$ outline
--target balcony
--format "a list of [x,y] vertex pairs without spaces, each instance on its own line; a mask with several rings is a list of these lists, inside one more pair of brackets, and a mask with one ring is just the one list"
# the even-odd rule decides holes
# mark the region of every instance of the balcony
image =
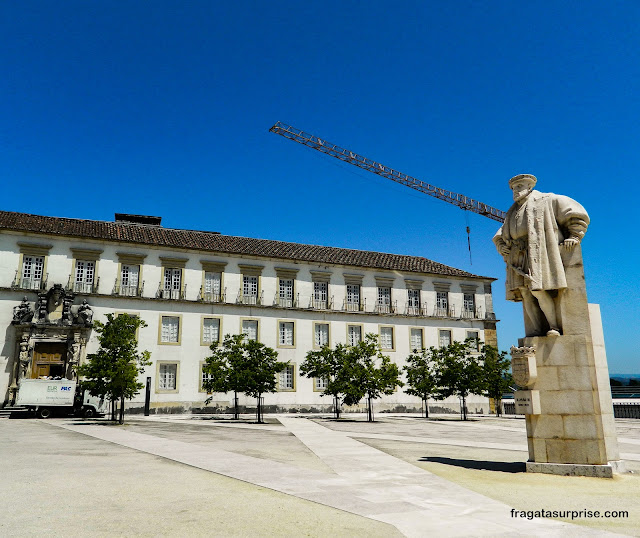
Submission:
[[294,297],[290,297],[282,296],[278,293],[276,293],[274,299],[274,306],[282,308],[297,308],[299,303],[299,293]]
[[262,291],[256,294],[244,294],[242,288],[239,288],[238,295],[236,301],[237,304],[254,305],[260,306],[263,305],[263,298],[264,292]]
[[166,289],[163,287],[163,283],[161,283],[156,294],[156,298],[164,299],[177,300],[185,300],[186,296],[186,284],[183,289]]
[[47,286],[48,277],[48,273],[44,275],[40,279],[34,278],[27,278],[19,276],[19,271],[16,271],[15,277],[13,282],[10,288],[17,289],[37,291],[41,291],[46,290]]
[[366,308],[366,299],[364,299],[360,302],[356,299],[345,297],[343,305],[343,310],[347,312],[364,312]]
[[440,318],[446,317],[455,318],[455,306],[435,306],[433,312],[433,317],[442,317]]
[[427,312],[427,307],[425,306],[413,306],[407,305],[405,309],[405,315],[412,316],[416,316],[425,317],[428,315]]
[[141,284],[137,285],[123,285],[117,282],[114,285],[112,293],[114,295],[126,297],[142,297],[144,285],[144,280]]
[[226,303],[226,288],[220,292],[209,292],[205,291],[201,286],[199,294],[199,300],[206,303]]
[[309,304],[308,308],[316,310],[332,310],[333,308],[334,299],[332,295],[330,298],[324,299],[320,299],[313,297],[310,298]]
[[99,277],[92,282],[74,281],[73,279],[73,275],[71,275],[68,280],[66,289],[74,293],[81,294],[88,294],[97,293],[99,284]]
[[481,307],[476,307],[475,309],[473,308],[463,308],[461,317],[464,319],[483,319],[483,317]]
[[374,311],[379,314],[393,314],[397,313],[397,301],[387,303],[385,302],[377,302],[375,306]]

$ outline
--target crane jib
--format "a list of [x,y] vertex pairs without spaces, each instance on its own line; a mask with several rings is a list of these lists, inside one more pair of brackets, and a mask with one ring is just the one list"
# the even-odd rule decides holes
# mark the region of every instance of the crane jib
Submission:
[[268,130],[272,132],[353,165],[414,189],[462,208],[490,218],[499,222],[504,222],[505,212],[463,195],[434,186],[360,155],[288,125],[278,122]]

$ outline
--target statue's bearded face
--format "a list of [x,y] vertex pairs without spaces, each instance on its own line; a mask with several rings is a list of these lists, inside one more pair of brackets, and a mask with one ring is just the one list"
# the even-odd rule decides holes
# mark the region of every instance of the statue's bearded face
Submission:
[[533,188],[530,182],[526,181],[515,181],[511,187],[513,191],[513,198],[515,202],[520,201],[527,197],[530,192],[531,192]]

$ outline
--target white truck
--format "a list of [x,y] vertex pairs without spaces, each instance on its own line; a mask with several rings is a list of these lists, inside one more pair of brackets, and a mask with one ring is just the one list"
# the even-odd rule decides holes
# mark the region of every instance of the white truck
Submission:
[[16,405],[23,406],[33,411],[41,418],[49,418],[53,412],[68,415],[74,413],[81,414],[86,418],[101,414],[105,414],[108,410],[108,400],[91,396],[87,390],[80,397],[79,393],[77,397],[77,382],[65,379],[58,380],[36,379],[22,379],[19,383]]

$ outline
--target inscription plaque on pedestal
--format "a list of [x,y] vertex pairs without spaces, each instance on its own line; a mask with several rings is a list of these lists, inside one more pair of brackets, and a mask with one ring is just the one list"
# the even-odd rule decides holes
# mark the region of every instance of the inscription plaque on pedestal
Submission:
[[540,402],[539,391],[535,390],[525,390],[523,391],[515,391],[514,396],[516,414],[535,415],[540,415]]

